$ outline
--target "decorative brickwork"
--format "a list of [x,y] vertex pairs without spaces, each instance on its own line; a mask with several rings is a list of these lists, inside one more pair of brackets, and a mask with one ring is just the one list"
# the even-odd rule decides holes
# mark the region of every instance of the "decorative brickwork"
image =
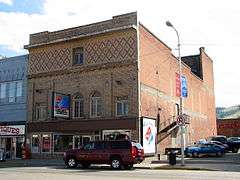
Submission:
[[[98,40],[91,39],[77,42],[73,46],[84,47],[84,66],[108,63],[111,62],[127,62],[137,59],[137,55],[136,51],[137,47],[136,35],[132,33],[128,34],[122,33],[120,37],[115,37]],[[60,70],[68,69],[72,67],[72,47],[68,42],[69,45],[64,47],[56,48],[40,48],[40,50],[30,54],[29,63],[29,67],[28,71],[29,75],[34,74]]]

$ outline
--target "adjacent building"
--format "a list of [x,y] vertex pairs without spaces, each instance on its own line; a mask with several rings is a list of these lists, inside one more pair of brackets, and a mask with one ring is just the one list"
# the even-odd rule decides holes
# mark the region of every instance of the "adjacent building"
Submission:
[[[28,73],[28,113],[27,143],[31,149],[32,157],[54,157],[62,154],[66,149],[77,148],[90,140],[130,138],[143,144],[146,154],[152,154],[161,151],[166,147],[176,147],[180,144],[178,127],[176,122],[179,106],[179,98],[176,93],[176,80],[178,69],[178,60],[172,54],[170,48],[138,21],[136,12],[112,17],[112,19],[92,24],[51,32],[46,31],[30,35],[30,42],[24,47],[29,50]],[[186,126],[186,143],[190,143],[198,139],[216,134],[216,123],[213,70],[213,62],[205,52],[204,48],[200,48],[200,55],[183,57],[183,74],[187,84],[187,96],[184,100],[184,111],[189,122]]]
[[224,135],[228,137],[240,137],[240,118],[231,118],[226,119],[217,119],[217,134],[220,135]]
[[26,114],[27,114],[26,102],[27,84],[27,62],[28,56],[24,55],[22,56],[16,56],[16,57],[0,59],[0,147],[6,151],[7,158],[13,159],[22,157],[22,149],[25,139],[25,126],[27,118]]

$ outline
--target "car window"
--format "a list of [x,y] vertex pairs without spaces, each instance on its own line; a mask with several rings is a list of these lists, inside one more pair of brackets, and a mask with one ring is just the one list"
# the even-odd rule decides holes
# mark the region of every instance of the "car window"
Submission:
[[133,145],[137,147],[139,149],[143,149],[142,145],[139,143],[134,143]]
[[95,142],[94,145],[94,149],[101,150],[99,149],[104,149],[105,147],[105,143],[101,142]]
[[114,149],[129,149],[131,147],[131,143],[128,141],[115,141],[111,142],[111,148]]
[[89,150],[94,149],[94,143],[88,143],[84,146],[84,150]]

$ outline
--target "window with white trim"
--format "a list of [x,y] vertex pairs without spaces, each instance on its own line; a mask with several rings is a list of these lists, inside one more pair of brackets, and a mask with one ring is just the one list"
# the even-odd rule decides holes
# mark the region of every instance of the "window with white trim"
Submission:
[[16,95],[15,97],[16,89],[16,82],[10,82],[9,85],[9,89],[8,102],[15,102],[15,101]]
[[79,48],[74,48],[73,51],[73,65],[82,65],[84,62],[84,57],[83,48],[81,47],[77,47]]
[[75,96],[73,100],[73,117],[75,118],[79,118],[84,116],[84,100],[82,95],[79,94]]
[[116,103],[116,115],[119,116],[127,116],[129,111],[129,105],[128,100],[118,100]]
[[91,97],[91,117],[98,117],[102,115],[102,98],[99,92],[94,92]]
[[17,81],[16,84],[16,97],[21,97],[22,96],[22,92],[23,82],[21,81]]

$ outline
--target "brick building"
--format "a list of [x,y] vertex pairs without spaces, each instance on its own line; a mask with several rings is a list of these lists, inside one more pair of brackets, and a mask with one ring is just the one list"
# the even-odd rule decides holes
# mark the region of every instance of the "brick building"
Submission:
[[232,118],[234,119],[217,119],[217,134],[220,135],[224,135],[228,137],[233,137],[235,136],[240,137],[240,118],[234,118],[236,119]]
[[[42,32],[30,35],[30,43],[24,47],[29,50],[28,77],[28,136],[27,140],[30,146],[33,157],[58,155],[68,148],[75,148],[90,140],[119,138],[123,135],[128,135],[131,139],[142,142],[147,153],[155,153],[155,132],[158,126],[158,151],[166,146],[174,147],[179,145],[179,133],[176,124],[176,118],[179,100],[175,93],[175,80],[178,69],[178,60],[171,53],[171,49],[167,46],[138,21],[136,12],[122,15],[115,16],[110,20],[83,26],[52,32]],[[216,122],[213,77],[213,63],[201,47],[200,55],[183,57],[183,73],[187,80],[188,86],[188,96],[184,101],[184,113],[188,115],[190,122],[187,126],[186,134],[187,144],[200,138],[216,134]],[[157,117],[160,117],[160,124],[157,125]],[[146,142],[153,144],[147,148]]]

